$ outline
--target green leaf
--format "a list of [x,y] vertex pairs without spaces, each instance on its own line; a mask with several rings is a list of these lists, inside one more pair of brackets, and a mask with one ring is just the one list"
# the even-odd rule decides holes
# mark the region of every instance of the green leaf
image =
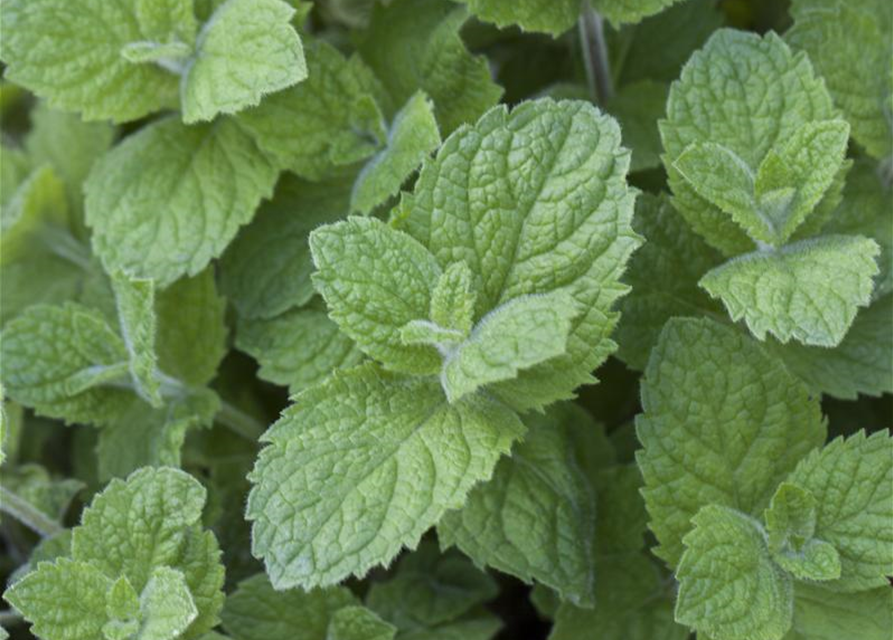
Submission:
[[264,559],[270,579],[277,588],[326,586],[352,575],[363,576],[372,566],[392,560],[403,546],[416,547],[422,534],[448,510],[460,507],[473,484],[489,478],[499,457],[508,451],[513,440],[523,432],[523,426],[512,412],[491,400],[476,396],[462,403],[448,404],[435,379],[395,377],[370,364],[344,372],[337,372],[326,381],[302,393],[263,438],[268,443],[249,478],[255,484],[248,499],[247,516],[253,523],[253,552]]
[[[748,170],[754,177],[770,150],[779,148],[795,136],[804,124],[831,120],[836,114],[824,83],[816,76],[805,54],[793,54],[781,39],[771,32],[764,36],[723,28],[714,33],[703,48],[694,54],[683,69],[680,79],[672,84],[667,105],[667,118],[659,123],[674,206],[707,242],[729,256],[751,250],[755,243],[734,220],[742,220],[745,199],[737,197],[734,203],[737,213],[735,219],[700,194],[676,167],[677,160],[693,144],[705,150],[702,167],[722,162],[726,177],[737,176],[732,183],[735,195],[742,196]],[[825,209],[834,207],[839,193],[829,190],[812,215],[821,218]],[[726,156],[711,157],[709,149],[716,150],[718,144],[743,162],[740,171],[732,172],[736,163],[726,162]],[[715,181],[709,190],[713,197],[722,196],[723,185]],[[744,225],[751,233],[760,228],[751,214]],[[724,209],[728,210],[732,205],[727,194],[724,199]],[[849,163],[843,163],[838,171],[846,171]],[[843,180],[834,183],[842,188]]]
[[432,292],[430,310],[430,317],[432,322],[441,327],[461,333],[463,338],[468,336],[473,326],[475,309],[477,298],[474,276],[465,262],[457,262],[449,265],[440,276]]
[[792,338],[804,344],[833,348],[841,343],[855,318],[859,307],[869,305],[873,285],[872,278],[877,272],[876,258],[880,250],[875,241],[859,236],[830,235],[802,241],[774,250],[753,252],[733,259],[707,273],[698,284],[713,297],[721,299],[732,319],[736,321],[743,318],[751,332],[760,340],[764,340],[768,331],[785,344]]
[[128,353],[122,340],[108,325],[100,313],[72,303],[61,306],[33,306],[5,325],[0,342],[0,355],[4,364],[3,379],[7,391],[12,399],[34,409],[38,414],[63,420],[69,423],[106,423],[118,417],[133,396],[129,391],[100,386],[128,374]]
[[223,625],[232,638],[239,640],[326,640],[330,620],[338,610],[358,604],[356,597],[345,587],[335,587],[305,591],[298,589],[279,591],[274,589],[266,575],[261,573],[240,582],[237,589],[228,596],[222,613]]
[[122,273],[116,273],[112,278],[121,333],[129,355],[129,369],[134,388],[139,396],[156,408],[162,406],[155,348],[156,329],[154,281],[150,279],[130,277]]
[[521,296],[504,303],[482,318],[465,341],[445,353],[441,382],[450,402],[454,402],[485,385],[514,379],[522,371],[566,353],[568,338],[573,321],[579,312],[573,297],[561,290],[552,293]]
[[202,386],[214,378],[221,361],[227,353],[227,328],[225,322],[226,300],[217,293],[213,268],[207,268],[196,276],[181,278],[165,290],[157,294],[155,305],[157,320],[156,348],[159,368],[166,374],[174,377],[187,385]]
[[[117,122],[134,120],[177,103],[178,76],[160,65],[130,63],[122,54],[122,49],[132,42],[160,42],[179,41],[191,46],[194,41],[196,26],[189,0],[169,0],[165,2],[88,0],[77,5],[61,0],[13,0],[3,3],[2,19],[5,29],[2,57],[8,67],[4,76],[46,99],[52,107],[70,111],[80,111],[87,120],[110,119]],[[47,40],[47,29],[51,24],[53,37]]]
[[620,147],[620,132],[615,122],[585,102],[541,100],[525,102],[510,113],[504,107],[494,108],[472,127],[462,128],[447,139],[435,159],[424,164],[412,196],[405,197],[393,221],[422,243],[436,258],[442,269],[457,261],[465,261],[474,275],[479,295],[475,318],[519,296],[565,289],[575,298],[581,314],[573,321],[566,354],[521,372],[516,380],[490,387],[493,393],[517,409],[539,407],[570,396],[578,385],[594,382],[590,372],[616,348],[608,336],[619,318],[611,306],[627,289],[618,279],[630,254],[640,242],[630,227],[634,195],[624,181],[630,153]]
[[93,247],[108,271],[123,270],[136,277],[152,277],[161,290],[183,275],[197,275],[214,258],[221,254],[241,226],[250,221],[261,199],[271,197],[278,171],[234,121],[225,119],[206,125],[186,127],[177,118],[166,118],[143,128],[120,144],[95,165],[85,186],[87,223],[93,230]]
[[888,586],[857,593],[838,593],[827,590],[821,586],[798,582],[795,586],[795,606],[792,636],[785,640],[837,640],[850,637],[862,640],[888,640],[893,632],[893,591]]
[[666,8],[681,0],[592,0],[593,7],[598,11],[615,26],[627,23],[636,23],[649,16],[658,14]]
[[212,119],[220,113],[231,114],[250,106],[256,106],[264,95],[282,90],[307,78],[307,68],[300,39],[290,23],[295,11],[288,3],[281,0],[230,0],[221,5],[203,27],[197,38],[195,55],[186,66],[181,83],[183,118],[186,123]]
[[267,96],[259,106],[240,113],[236,119],[251,132],[260,148],[275,159],[280,166],[310,180],[319,180],[331,176],[338,167],[354,164],[373,155],[385,142],[385,125],[376,98],[379,87],[372,73],[356,55],[348,59],[326,42],[304,38],[308,79],[281,92]]
[[869,436],[861,431],[846,439],[838,438],[820,450],[814,451],[800,463],[787,480],[812,493],[816,500],[815,537],[828,542],[835,547],[840,556],[841,573],[839,580],[823,583],[823,587],[844,592],[865,590],[887,584],[887,576],[893,575],[893,439],[888,431],[881,431]]
[[860,394],[878,396],[884,393],[893,393],[893,334],[890,330],[890,319],[893,315],[893,296],[887,295],[859,313],[843,340],[838,346],[832,349],[816,346],[806,346],[793,341],[783,345],[771,339],[766,344],[767,348],[784,361],[787,368],[803,380],[818,393],[824,393],[841,399],[854,399]]
[[465,123],[474,122],[488,109],[496,104],[502,94],[502,88],[493,81],[485,57],[470,54],[458,33],[467,19],[467,14],[463,9],[439,0],[395,0],[384,7],[379,2],[373,7],[370,25],[359,44],[360,55],[378,76],[396,105],[403,105],[420,89],[432,99],[437,120],[443,135],[449,134]]
[[29,254],[44,248],[48,232],[52,229],[67,229],[68,224],[67,205],[64,186],[50,166],[43,166],[30,174],[17,188],[10,199],[3,203],[0,221],[3,234],[0,240],[0,264],[4,265],[27,258]]
[[702,507],[692,520],[694,527],[685,537],[686,550],[676,571],[680,584],[676,608],[676,620],[718,640],[735,640],[741,638],[751,638],[755,640],[780,640],[791,627],[793,611],[793,586],[790,578],[774,565],[759,524],[747,516],[733,509],[716,505]]
[[328,629],[327,640],[393,640],[397,631],[395,627],[379,618],[375,613],[364,607],[358,606],[350,606],[336,611],[332,617]]
[[134,640],[173,640],[181,636],[198,614],[185,579],[181,572],[167,567],[156,567],[140,596],[140,603],[142,622]]
[[[890,120],[891,96],[893,84],[893,45],[889,37],[893,22],[893,10],[885,0],[873,0],[856,4],[831,0],[795,0],[790,8],[795,24],[784,36],[793,47],[807,52],[817,70],[823,77],[830,93],[852,126],[854,139],[874,157],[880,159],[888,157],[893,153],[893,131]],[[827,46],[832,41],[836,46]]]
[[769,548],[773,558],[779,566],[797,578],[803,580],[831,580],[840,577],[841,569],[839,556],[835,548],[827,542],[814,538],[816,515],[816,506],[813,494],[797,485],[785,482],[781,484],[773,497],[769,508],[765,513],[765,517]]
[[348,214],[352,180],[345,180],[342,176],[316,183],[304,181],[287,172],[281,176],[272,200],[261,205],[253,221],[241,231],[228,248],[220,263],[220,289],[235,307],[240,317],[271,319],[294,307],[305,305],[315,293],[310,278],[313,267],[308,241],[309,232],[319,226],[344,218]]
[[523,442],[515,446],[511,457],[499,461],[491,481],[472,490],[463,509],[447,514],[438,525],[439,538],[443,546],[455,545],[480,566],[491,566],[530,583],[535,580],[556,590],[564,600],[583,606],[592,606],[594,577],[592,541],[594,537],[595,503],[593,491],[577,463],[574,443],[569,434],[588,425],[565,420],[566,415],[548,413],[544,416],[534,414],[524,420],[529,429]]
[[696,285],[704,273],[722,262],[721,255],[696,234],[682,217],[672,206],[666,193],[658,196],[645,193],[638,197],[633,225],[635,230],[645,238],[644,245],[633,254],[623,280],[631,286],[631,292],[621,299],[618,306],[621,313],[621,320],[616,333],[616,339],[619,345],[618,356],[629,366],[637,370],[644,370],[650,353],[666,321],[672,317],[699,316],[707,313],[722,318],[723,308]]
[[427,318],[432,290],[441,272],[435,258],[417,241],[408,234],[396,230],[373,218],[352,217],[345,221],[319,228],[310,234],[310,247],[317,270],[313,276],[314,284],[327,303],[331,317],[346,335],[351,338],[364,353],[380,361],[392,370],[423,374],[437,372],[440,368],[441,358],[431,346],[405,345],[400,338],[400,330],[408,321]]
[[293,310],[270,320],[257,319],[240,321],[236,334],[235,346],[255,358],[260,366],[258,377],[276,384],[287,386],[290,394],[295,394],[320,382],[335,370],[352,367],[362,361],[362,353],[350,339],[328,317],[322,305],[312,304],[307,307]]
[[493,23],[502,28],[517,24],[523,31],[536,31],[558,36],[575,25],[580,12],[581,3],[577,0],[521,0],[508,4],[495,0],[460,0],[468,5],[471,12],[481,20]]
[[366,597],[366,604],[383,618],[394,624],[400,631],[400,637],[408,633],[426,631],[430,634],[441,632],[470,614],[474,615],[476,607],[494,598],[499,591],[495,582],[489,575],[474,567],[466,557],[455,551],[440,553],[436,544],[432,542],[422,542],[416,551],[402,557],[395,572],[390,579],[372,584]]
[[623,134],[624,142],[632,151],[630,171],[635,172],[653,168],[660,166],[661,143],[656,123],[664,113],[669,88],[666,84],[646,80],[621,87],[606,105],[606,110],[618,120]]
[[781,244],[787,241],[819,203],[846,165],[845,159],[850,127],[842,120],[807,123],[795,130],[789,138],[779,141],[769,151],[758,168],[754,183],[754,192],[761,211],[770,229],[774,231],[774,244]]
[[388,132],[387,146],[368,161],[357,177],[351,196],[351,211],[367,214],[396,194],[407,179],[421,164],[426,157],[440,145],[440,135],[433,111],[433,105],[422,91],[413,95],[395,117]]
[[103,626],[103,634],[106,640],[124,640],[135,635],[138,631],[140,626],[140,597],[126,578],[122,576],[115,582],[106,594],[106,615],[109,621]]
[[660,542],[654,553],[674,567],[682,554],[682,537],[691,529],[690,520],[703,506],[713,504],[730,507],[756,518],[762,514],[779,483],[790,473],[801,458],[824,442],[826,430],[817,398],[778,361],[772,358],[752,339],[736,329],[705,319],[671,319],[666,325],[650,359],[642,388],[643,414],[637,417],[637,432],[643,447],[636,456],[646,484],[642,491],[651,520],[650,527]]
[[112,586],[112,580],[91,564],[60,557],[55,563],[41,563],[38,568],[10,587],[3,597],[24,615],[25,619],[32,623],[31,632],[45,640],[96,640],[103,637],[103,628],[108,620],[106,613],[106,594]]
[[115,479],[93,501],[90,507],[83,512],[81,525],[73,530],[72,556],[75,560],[89,563],[110,577],[125,576],[138,592],[147,587],[157,567],[168,567],[182,572],[198,614],[182,637],[186,639],[197,637],[217,624],[217,615],[223,603],[223,568],[219,560],[220,552],[213,534],[201,530],[200,519],[207,492],[193,477],[181,471],[169,468],[144,468],[129,476],[126,481]]

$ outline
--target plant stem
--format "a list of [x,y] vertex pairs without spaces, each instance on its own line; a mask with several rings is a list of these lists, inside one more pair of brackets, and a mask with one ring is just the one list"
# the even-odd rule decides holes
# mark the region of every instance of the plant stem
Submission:
[[235,433],[244,437],[252,441],[256,441],[265,432],[265,426],[249,415],[229,403],[222,401],[220,410],[215,417],[215,421],[228,428]]
[[583,7],[579,21],[580,36],[590,93],[593,101],[602,106],[613,97],[613,85],[610,70],[602,16],[587,1]]
[[37,509],[28,502],[7,488],[0,486],[0,510],[12,516],[42,536],[47,537],[63,531],[64,527],[59,523]]

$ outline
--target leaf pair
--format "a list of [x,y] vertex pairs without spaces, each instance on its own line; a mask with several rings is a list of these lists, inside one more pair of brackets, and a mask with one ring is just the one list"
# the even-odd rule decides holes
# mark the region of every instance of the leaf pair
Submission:
[[196,638],[216,625],[223,600],[223,567],[219,561],[220,552],[213,534],[203,531],[199,522],[206,496],[204,488],[188,474],[170,468],[144,469],[123,480],[113,480],[84,513],[81,525],[73,529],[70,552],[52,562],[43,562],[5,591],[4,597],[33,624],[33,632],[48,640],[84,638],[167,640]]
[[[820,581],[824,588],[839,592],[863,592],[882,586],[893,567],[893,512],[890,508],[893,440],[884,432],[866,438],[863,432],[820,448],[826,434],[817,399],[811,398],[806,387],[754,342],[734,330],[707,320],[670,320],[650,361],[643,390],[644,413],[636,421],[643,448],[637,458],[645,480],[644,494],[654,532],[661,545],[654,551],[676,569],[681,584],[676,613],[678,620],[720,639],[747,635],[779,639],[794,623],[796,580]],[[765,526],[758,520],[765,512]]]
[[[280,90],[303,80],[307,75],[300,38],[289,23],[296,10],[281,0],[230,0],[221,4],[205,24],[199,28],[191,0],[172,0],[164,3],[92,0],[76,7],[58,0],[40,0],[36,2],[6,2],[3,8],[3,21],[9,28],[9,37],[5,39],[2,57],[9,66],[8,77],[48,100],[54,107],[82,112],[86,119],[110,119],[116,122],[130,121],[178,104],[187,123],[213,119],[219,113],[234,113],[259,102],[263,95]],[[52,43],[43,40],[48,25],[55,25]]]

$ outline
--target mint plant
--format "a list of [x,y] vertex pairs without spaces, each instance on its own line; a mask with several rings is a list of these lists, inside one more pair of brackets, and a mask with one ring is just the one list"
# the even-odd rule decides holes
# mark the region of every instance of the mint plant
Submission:
[[893,634],[893,227],[892,10],[888,2],[646,0],[0,0],[0,639],[85,640],[654,640],[888,640]]

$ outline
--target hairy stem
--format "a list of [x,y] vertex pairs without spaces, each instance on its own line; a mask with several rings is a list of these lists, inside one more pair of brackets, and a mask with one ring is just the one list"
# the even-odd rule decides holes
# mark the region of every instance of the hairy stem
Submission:
[[265,432],[265,426],[251,416],[223,400],[220,411],[215,415],[215,421],[228,428],[235,433],[255,442]]
[[579,21],[579,28],[584,60],[590,92],[593,101],[603,106],[613,95],[613,87],[604,32],[603,18],[587,1],[583,7]]
[[34,531],[45,537],[61,532],[64,528],[60,523],[50,518],[8,488],[0,486],[0,511],[4,512],[20,521]]

